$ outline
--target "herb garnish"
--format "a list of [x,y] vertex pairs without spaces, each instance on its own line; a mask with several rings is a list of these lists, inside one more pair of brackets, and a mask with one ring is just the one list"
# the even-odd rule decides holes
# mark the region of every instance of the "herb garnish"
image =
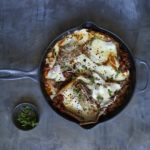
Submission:
[[103,100],[103,97],[100,95],[98,95],[97,98],[99,100]]
[[92,83],[96,82],[95,81],[95,78],[93,77],[91,77],[89,78]]
[[61,69],[64,71],[69,69],[69,66],[68,66],[64,64],[64,65],[61,66]]
[[112,96],[112,92],[109,88],[108,91],[108,92],[110,96]]
[[57,54],[54,50],[54,56],[57,56]]
[[111,75],[110,80],[113,80],[113,75]]
[[74,76],[72,76],[71,79],[74,80],[77,78]]
[[80,100],[81,96],[80,89],[75,88],[74,87],[73,92],[77,94]]
[[82,96],[80,92],[79,92],[78,96],[80,100],[81,99],[81,95]]
[[29,127],[33,127],[32,128],[36,126],[37,124],[37,119],[36,114],[29,106],[25,106],[18,115],[17,121],[19,122],[21,126],[25,128]]
[[87,66],[83,65],[82,67],[85,69],[87,69]]
[[120,71],[118,69],[115,76],[116,79],[120,73]]
[[73,88],[73,92],[78,94],[80,90],[76,88]]

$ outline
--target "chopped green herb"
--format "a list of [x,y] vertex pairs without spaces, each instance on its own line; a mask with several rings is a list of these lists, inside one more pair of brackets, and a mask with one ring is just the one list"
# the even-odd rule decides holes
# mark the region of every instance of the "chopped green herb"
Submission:
[[80,100],[81,99],[81,95],[82,96],[80,92],[79,92],[78,96]]
[[73,92],[78,94],[80,90],[76,88],[75,89],[74,87]]
[[103,97],[100,95],[98,95],[97,98],[99,100],[103,100]]
[[63,65],[61,66],[62,70],[68,70],[69,68],[69,66],[65,65]]
[[93,77],[91,77],[89,78],[92,83],[96,82],[95,81],[95,78]]
[[120,73],[120,71],[118,69],[115,76],[116,79]]
[[74,88],[73,91],[76,95],[77,93],[77,95],[79,98],[80,99],[82,95],[81,94],[80,89]]
[[110,80],[113,80],[113,74],[110,78]]
[[35,127],[37,125],[37,121],[36,114],[30,107],[26,106],[25,106],[18,115],[17,121],[21,124],[21,126],[26,128],[27,127]]
[[57,56],[57,54],[54,50],[54,56]]
[[77,78],[74,76],[72,76],[71,79],[74,80]]
[[87,66],[83,65],[83,68],[86,69],[87,69]]
[[85,69],[81,69],[76,71],[79,73],[84,73],[85,71]]
[[108,92],[110,96],[112,96],[112,92],[109,88],[108,91]]

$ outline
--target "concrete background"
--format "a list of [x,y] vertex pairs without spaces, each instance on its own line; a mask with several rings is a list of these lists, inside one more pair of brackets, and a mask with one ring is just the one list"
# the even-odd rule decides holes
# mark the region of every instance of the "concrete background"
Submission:
[[[80,126],[63,118],[55,113],[46,102],[41,92],[38,84],[30,79],[26,78],[18,80],[0,80],[0,150],[82,150],[150,150],[150,99],[149,84],[143,92],[139,92],[139,89],[145,88],[147,78],[149,77],[149,70],[143,65],[136,59],[137,65],[137,79],[138,81],[134,95],[128,106],[116,117],[104,123],[100,124],[89,130],[82,129]],[[0,69],[20,69],[26,71],[32,70],[38,66],[42,55],[49,42],[59,34],[72,27],[79,25],[85,21],[93,21],[98,25],[107,29],[119,35],[127,44],[131,49],[135,58],[140,58],[150,65],[150,0],[81,0],[21,0],[0,0]],[[11,113],[14,106],[19,102],[23,102],[28,101],[34,102],[39,107],[40,113],[40,123],[35,129],[25,132],[17,129],[13,124],[11,118]]]

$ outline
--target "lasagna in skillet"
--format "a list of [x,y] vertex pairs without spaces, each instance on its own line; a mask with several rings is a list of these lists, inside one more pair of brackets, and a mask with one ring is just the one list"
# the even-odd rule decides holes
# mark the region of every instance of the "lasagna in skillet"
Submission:
[[101,116],[107,114],[107,111],[111,112],[111,109],[115,109],[120,102],[123,98],[128,89],[129,85],[130,78],[130,63],[127,52],[121,49],[118,42],[108,35],[98,32],[87,29],[80,29],[82,30],[77,30],[63,37],[58,41],[55,44],[49,51],[44,62],[43,75],[44,88],[45,88],[47,94],[52,102],[53,106],[61,112],[73,117],[74,118],[79,121],[81,125],[96,123]]

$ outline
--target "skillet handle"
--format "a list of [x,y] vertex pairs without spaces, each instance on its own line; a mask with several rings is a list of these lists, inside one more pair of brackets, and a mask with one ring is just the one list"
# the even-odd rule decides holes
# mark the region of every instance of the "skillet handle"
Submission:
[[36,69],[29,71],[16,70],[10,69],[0,69],[0,80],[14,80],[18,79],[29,78],[37,82],[38,82],[38,69]]
[[82,28],[86,28],[91,29],[89,28],[93,28],[97,29],[95,28],[99,29],[99,28],[94,22],[90,21],[87,21],[80,25],[81,27]]
[[136,75],[137,83],[137,87],[136,89],[138,93],[142,93],[146,91],[149,84],[150,70],[150,68],[148,64],[146,64],[148,63],[138,58],[134,59],[136,60],[136,65],[137,71]]

